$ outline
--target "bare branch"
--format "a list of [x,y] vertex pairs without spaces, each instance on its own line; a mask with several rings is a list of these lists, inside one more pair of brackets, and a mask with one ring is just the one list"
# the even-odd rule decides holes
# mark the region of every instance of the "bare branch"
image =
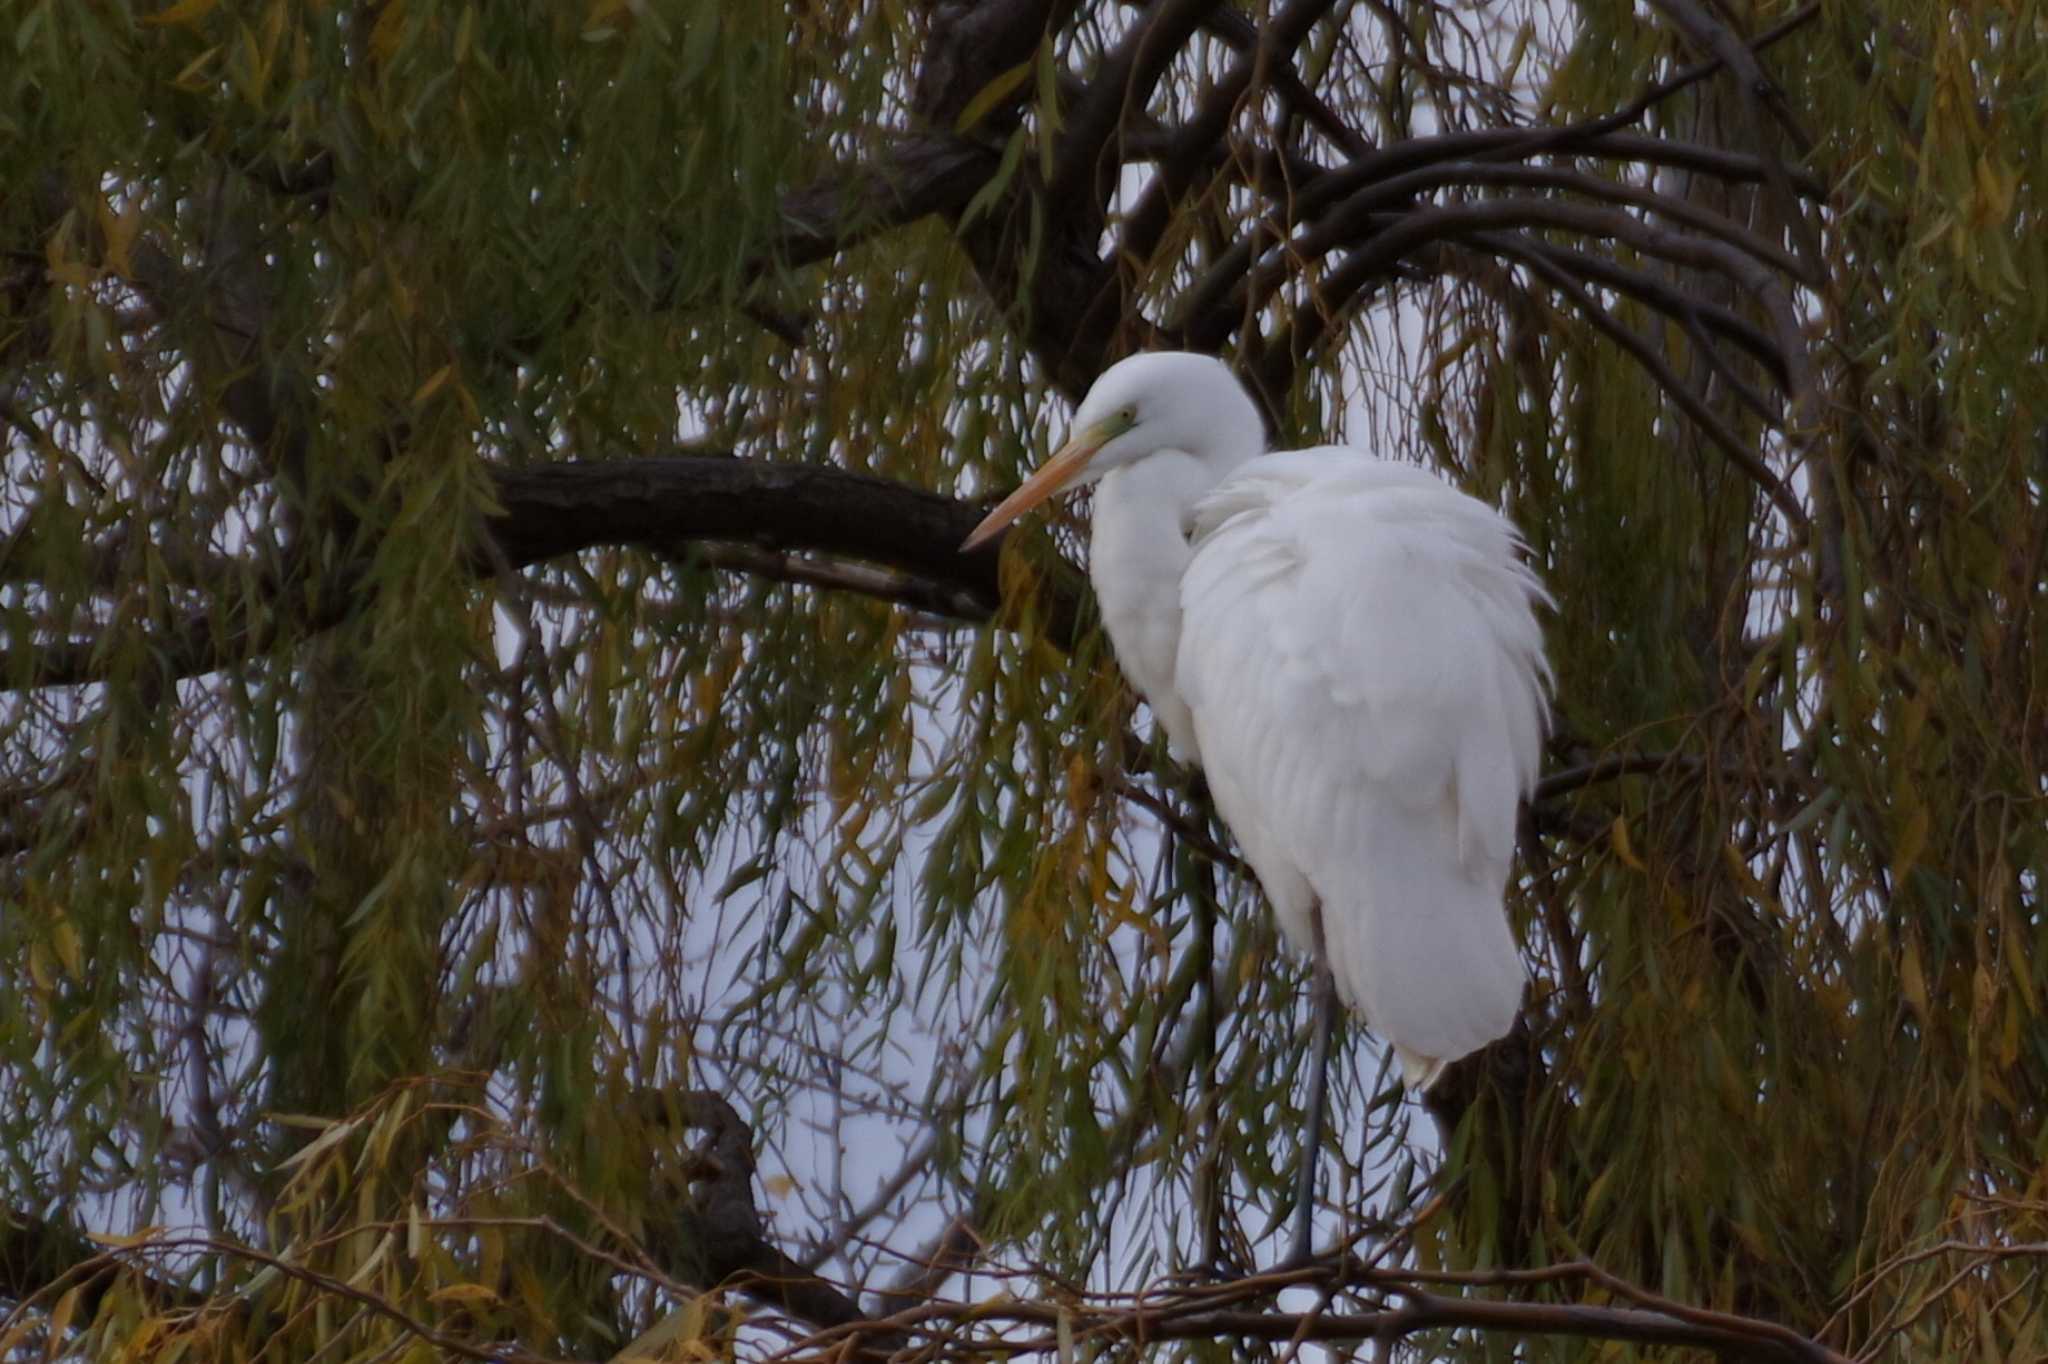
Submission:
[[[1180,1340],[1240,1338],[1273,1342],[1398,1340],[1424,1331],[1459,1328],[1523,1335],[1551,1335],[1700,1348],[1756,1360],[1781,1360],[1793,1364],[1850,1364],[1843,1356],[1775,1322],[1686,1306],[1627,1284],[1587,1261],[1537,1271],[1439,1275],[1358,1267],[1355,1261],[1324,1261],[1302,1268],[1159,1296],[1091,1301],[1039,1302],[1013,1297],[978,1303],[934,1301],[897,1313],[877,1325],[939,1337],[926,1351],[939,1354],[957,1340],[959,1348],[1007,1357],[1067,1354],[1081,1347]],[[1533,1286],[1583,1279],[1635,1306],[1539,1303],[1445,1295],[1420,1286],[1426,1283]],[[1363,1312],[1283,1312],[1235,1304],[1261,1301],[1291,1285],[1375,1291],[1399,1297],[1403,1306]],[[860,1327],[825,1331],[801,1344],[808,1354],[860,1338]],[[1033,1334],[1012,1334],[1003,1327],[1037,1328]]]
[[[1314,221],[1341,201],[1392,178],[1438,164],[1513,161],[1535,156],[1589,156],[1690,170],[1740,182],[1763,179],[1762,159],[1638,134],[1604,133],[1579,139],[1565,130],[1493,129],[1410,139],[1359,159],[1301,185],[1286,203],[1281,232]],[[1177,301],[1169,328],[1185,332],[1196,347],[1213,350],[1242,318],[1241,303],[1231,297],[1269,237],[1247,234],[1205,269],[1202,278]],[[1802,190],[1818,198],[1825,189],[1810,178],[1800,182]]]
[[[1262,72],[1285,70],[1293,52],[1331,7],[1332,0],[1296,0],[1270,21],[1252,49],[1239,58],[1223,81],[1206,94],[1196,116],[1175,133],[1173,150],[1125,222],[1118,254],[1127,267],[1148,261],[1163,237],[1177,200],[1192,187],[1201,168],[1215,161],[1229,124],[1247,90]],[[1216,19],[1242,17],[1225,10]]]
[[1122,157],[1106,157],[1122,121],[1142,112],[1171,61],[1217,5],[1219,0],[1161,0],[1150,7],[1094,73],[1088,98],[1070,116],[1056,152],[1049,198],[1066,213],[1098,215],[1115,181],[1114,169]]
[[[1003,601],[997,572],[1001,542],[967,555],[958,546],[984,513],[981,505],[827,467],[696,455],[495,469],[492,474],[498,508],[482,524],[508,568],[520,568],[600,545],[638,545],[676,556],[695,544],[703,562],[882,597],[962,619],[988,620]],[[282,589],[278,574],[256,574],[248,591],[230,596],[226,609],[199,609],[166,626],[150,648],[150,672],[159,684],[229,666],[263,651],[283,637],[328,629],[365,605],[360,594],[345,584],[331,585],[311,599]],[[0,671],[40,688],[103,680],[124,664],[122,651],[85,639],[17,645],[0,653]],[[1047,574],[1037,614],[1051,640],[1070,648],[1084,630],[1080,574],[1071,568]],[[480,575],[495,571],[492,554],[478,551],[472,566]]]
[[998,149],[952,134],[925,134],[902,138],[874,156],[848,164],[834,174],[784,196],[780,207],[784,230],[763,255],[763,260],[802,265],[825,259],[880,234],[932,214],[949,216],[961,212],[1001,163]]

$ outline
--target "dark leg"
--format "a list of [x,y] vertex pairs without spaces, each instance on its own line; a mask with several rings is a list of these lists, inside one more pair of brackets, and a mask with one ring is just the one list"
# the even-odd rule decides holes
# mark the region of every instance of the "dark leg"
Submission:
[[1304,1264],[1310,1259],[1315,1188],[1327,1099],[1327,1076],[1337,1002],[1334,980],[1327,963],[1320,904],[1313,910],[1315,960],[1313,1037],[1307,1119],[1297,1179],[1296,1227],[1289,1265]]

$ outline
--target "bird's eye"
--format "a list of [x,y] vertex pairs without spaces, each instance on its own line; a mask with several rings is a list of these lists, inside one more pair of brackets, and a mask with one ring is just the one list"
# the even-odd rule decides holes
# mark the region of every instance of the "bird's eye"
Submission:
[[1137,421],[1137,411],[1135,406],[1127,406],[1119,413],[1125,425],[1135,425]]

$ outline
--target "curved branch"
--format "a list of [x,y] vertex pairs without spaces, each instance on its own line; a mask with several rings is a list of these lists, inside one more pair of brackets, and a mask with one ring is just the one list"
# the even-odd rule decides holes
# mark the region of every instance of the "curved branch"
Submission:
[[1790,381],[1784,356],[1770,336],[1748,320],[1719,305],[1699,301],[1676,290],[1666,280],[1619,265],[1610,259],[1574,250],[1518,234],[1476,234],[1470,241],[1503,256],[1519,253],[1540,256],[1568,274],[1647,304],[1662,314],[1681,320],[1694,319],[1705,329],[1727,338],[1767,368],[1781,384]]
[[1747,129],[1764,165],[1764,185],[1817,278],[1826,274],[1815,230],[1805,217],[1793,189],[1791,175],[1765,135],[1761,105],[1768,102],[1779,123],[1792,136],[1802,153],[1811,148],[1812,141],[1789,115],[1776,84],[1765,73],[1757,58],[1755,47],[1738,37],[1727,25],[1690,0],[1651,0],[1651,5],[1682,31],[1690,41],[1705,49],[1735,77]]
[[1727,424],[1676,374],[1656,347],[1613,317],[1576,282],[1538,253],[1521,250],[1511,234],[1489,238],[1495,250],[1517,257],[1554,288],[1571,299],[1581,313],[1637,360],[1661,388],[1723,451],[1726,456],[1768,495],[1791,527],[1795,538],[1803,542],[1810,529],[1808,513],[1787,486]]
[[1071,205],[1070,212],[1100,213],[1116,177],[1105,173],[1104,158],[1126,116],[1143,110],[1171,62],[1221,0],[1160,0],[1140,19],[1094,73],[1086,100],[1073,112],[1056,151],[1050,197],[1055,205]]
[[1291,324],[1270,358],[1266,381],[1284,387],[1293,366],[1312,351],[1369,281],[1390,272],[1398,260],[1432,241],[1473,237],[1501,228],[1557,228],[1616,239],[1643,253],[1687,267],[1716,271],[1751,293],[1773,322],[1795,400],[1806,391],[1807,364],[1803,338],[1789,296],[1763,265],[1724,244],[1656,228],[1619,210],[1541,200],[1505,199],[1442,206],[1396,217],[1385,230],[1356,249],[1326,277],[1317,293],[1295,310]]
[[1132,265],[1141,265],[1154,254],[1170,223],[1175,202],[1191,188],[1202,166],[1213,163],[1238,105],[1260,71],[1287,63],[1296,48],[1331,7],[1331,0],[1295,0],[1269,23],[1252,49],[1242,54],[1222,81],[1206,95],[1196,116],[1176,131],[1172,150],[1122,227],[1119,257]]
[[[1282,206],[1281,230],[1288,231],[1313,220],[1339,202],[1381,182],[1435,165],[1462,162],[1502,162],[1536,157],[1594,157],[1694,171],[1741,183],[1762,181],[1766,175],[1763,159],[1646,135],[1608,132],[1583,136],[1568,129],[1497,129],[1454,133],[1405,141],[1294,186],[1295,192]],[[1262,234],[1246,233],[1205,270],[1201,278],[1178,301],[1171,326],[1202,334],[1196,343],[1212,349],[1222,338],[1211,335],[1216,317],[1226,319],[1225,336],[1240,315],[1222,302],[1252,269]],[[1809,176],[1794,181],[1802,193],[1815,198],[1825,197],[1825,187]]]
[[[1800,536],[1806,529],[1806,510],[1783,482],[1713,410],[1672,368],[1657,346],[1621,322],[1568,275],[1535,252],[1526,251],[1511,233],[1488,237],[1494,251],[1524,263],[1546,283],[1570,299],[1590,322],[1625,350],[1677,404],[1720,448],[1724,454],[1766,492]],[[1694,344],[1714,363],[1712,346],[1688,330]],[[1775,419],[1766,410],[1760,414],[1766,422]]]
[[[1568,169],[1470,160],[1436,164],[1379,182],[1343,200],[1309,228],[1286,242],[1281,270],[1298,259],[1313,259],[1353,242],[1378,213],[1400,205],[1422,192],[1460,185],[1508,186],[1569,191],[1588,201],[1628,205],[1668,219],[1716,239],[1802,283],[1816,284],[1794,256],[1743,226],[1684,199]],[[1248,286],[1261,299],[1276,285],[1274,262],[1254,271]]]

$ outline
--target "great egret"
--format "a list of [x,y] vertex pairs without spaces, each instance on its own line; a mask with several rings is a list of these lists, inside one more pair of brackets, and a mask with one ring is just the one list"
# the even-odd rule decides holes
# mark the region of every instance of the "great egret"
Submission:
[[1316,1047],[1294,1254],[1305,1260],[1335,988],[1395,1050],[1411,1092],[1426,1089],[1449,1063],[1506,1034],[1518,1013],[1525,973],[1503,907],[1519,804],[1536,779],[1550,677],[1535,609],[1549,597],[1522,557],[1519,534],[1499,513],[1420,468],[1334,445],[1265,455],[1260,413],[1221,360],[1184,352],[1127,357],[1098,377],[1076,415],[1071,439],[979,525],[962,547],[972,550],[1049,496],[1096,480],[1090,572],[1116,657],[1180,756],[1203,766],[1215,805],[1259,879],[1286,939],[1317,961]]

